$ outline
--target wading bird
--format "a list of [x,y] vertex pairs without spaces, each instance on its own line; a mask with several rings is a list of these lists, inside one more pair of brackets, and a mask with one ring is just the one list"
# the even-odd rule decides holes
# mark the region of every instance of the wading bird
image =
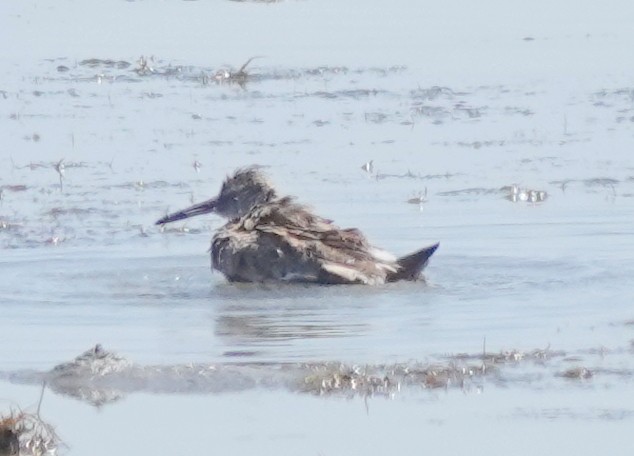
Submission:
[[218,196],[180,211],[168,215],[155,222],[159,225],[203,214],[214,212],[230,220],[214,234],[211,246],[211,256],[212,268],[222,272],[230,282],[303,282],[325,284],[380,284],[402,280],[415,280],[419,278],[430,257],[438,247],[437,243],[400,258],[372,246],[358,229],[341,229],[328,220],[315,215],[306,207],[295,202],[291,196],[280,197],[276,190],[259,168],[254,166],[240,169],[225,180]]

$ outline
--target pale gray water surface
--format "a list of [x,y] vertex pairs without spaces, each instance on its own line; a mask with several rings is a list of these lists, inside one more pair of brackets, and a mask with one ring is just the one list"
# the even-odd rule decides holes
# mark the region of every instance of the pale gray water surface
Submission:
[[[112,379],[118,401],[97,410],[51,386],[42,410],[76,454],[222,452],[237,454],[383,454],[419,450],[447,453],[501,454],[596,453],[624,454],[633,417],[634,265],[634,92],[630,6],[582,8],[571,2],[513,5],[493,1],[477,7],[470,2],[317,2],[308,0],[271,3],[218,1],[130,2],[2,2],[0,35],[6,44],[0,54],[0,301],[0,398],[25,407],[36,403],[40,376],[98,343],[131,361],[145,382]],[[263,164],[282,192],[294,195],[340,225],[359,227],[379,246],[402,255],[435,241],[442,242],[427,271],[427,282],[375,287],[236,286],[209,272],[208,240],[223,220],[210,216],[162,228],[152,225],[162,215],[213,195],[228,172],[251,163]],[[472,369],[474,375],[430,380],[428,367]],[[247,81],[216,81],[218,71],[235,72],[251,56]],[[366,372],[373,381],[389,376],[390,388],[358,387]],[[480,373],[484,340],[486,353],[504,355]],[[372,173],[360,168],[373,159]],[[215,377],[197,374],[215,368]]]

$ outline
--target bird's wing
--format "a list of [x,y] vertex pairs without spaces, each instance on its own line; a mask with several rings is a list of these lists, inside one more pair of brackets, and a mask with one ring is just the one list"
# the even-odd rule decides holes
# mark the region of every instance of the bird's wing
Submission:
[[250,220],[243,221],[244,226],[260,232],[276,236],[279,242],[287,245],[294,251],[317,262],[326,275],[332,276],[332,280],[343,282],[382,283],[388,273],[395,272],[398,268],[397,262],[371,246],[361,232],[355,229],[340,229],[330,221],[317,216],[301,206],[294,204],[287,205],[269,205],[261,212],[253,211]]

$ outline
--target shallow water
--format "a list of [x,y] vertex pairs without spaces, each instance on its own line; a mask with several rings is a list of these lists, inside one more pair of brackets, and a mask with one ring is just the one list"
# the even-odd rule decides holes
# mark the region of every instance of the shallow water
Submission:
[[[148,2],[88,3],[79,11],[72,2],[20,2],[0,5],[2,29],[18,45],[3,50],[0,80],[0,298],[0,398],[27,408],[38,401],[40,376],[98,343],[128,359],[145,379],[140,385],[120,377],[105,380],[118,399],[97,409],[50,384],[41,412],[58,430],[73,454],[216,449],[238,453],[374,454],[418,450],[499,454],[537,454],[549,451],[623,454],[625,429],[632,423],[634,231],[634,166],[631,159],[634,121],[630,24],[614,9],[546,6],[511,13],[504,1],[477,8],[465,1],[420,7],[405,1],[387,8],[379,2],[276,2],[168,2],[150,7]],[[341,226],[358,226],[379,246],[401,255],[440,240],[423,282],[375,287],[238,286],[209,271],[208,240],[222,221],[212,215],[162,228],[153,225],[162,215],[213,195],[228,172],[251,163],[263,164],[282,192],[292,194]],[[429,367],[471,369],[474,375],[429,380]],[[251,57],[245,81],[215,79],[219,71],[236,72]],[[387,390],[354,385],[385,376],[392,382]],[[211,378],[196,374],[209,367],[221,373]],[[94,379],[78,378],[79,386],[90,388]],[[533,190],[540,201],[523,201]],[[561,435],[576,435],[565,447]],[[402,376],[402,369],[426,374]],[[372,172],[360,169],[372,159]]]

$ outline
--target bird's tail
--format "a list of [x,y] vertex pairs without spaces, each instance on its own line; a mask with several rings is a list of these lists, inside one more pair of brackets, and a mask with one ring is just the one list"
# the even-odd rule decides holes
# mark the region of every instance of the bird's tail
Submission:
[[399,267],[395,272],[389,274],[387,277],[387,282],[393,282],[401,280],[414,280],[418,279],[422,271],[426,266],[430,258],[439,246],[439,242],[413,253],[402,257],[397,260],[397,263]]

